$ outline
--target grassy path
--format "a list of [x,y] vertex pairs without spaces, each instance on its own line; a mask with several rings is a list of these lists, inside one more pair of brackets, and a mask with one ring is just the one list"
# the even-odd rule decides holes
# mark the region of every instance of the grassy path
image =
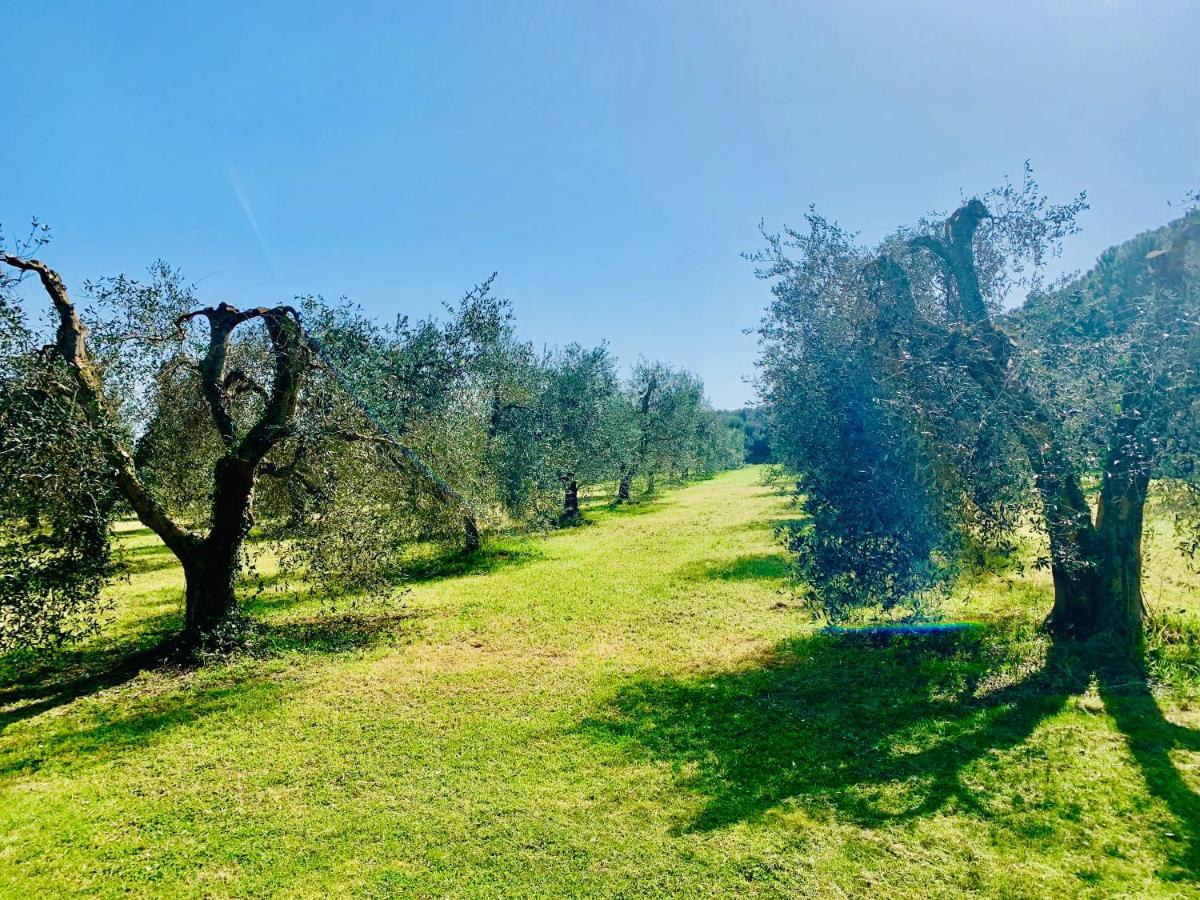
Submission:
[[105,677],[104,668],[174,620],[179,574],[147,539],[132,534],[137,573],[122,591],[122,615],[106,636],[49,670],[0,669],[0,894],[7,896],[125,895],[246,896],[735,896],[875,896],[1187,894],[1194,874],[1200,741],[1192,745],[1195,711],[1171,709],[1172,723],[1146,715],[1141,740],[1172,750],[1139,755],[1096,696],[1023,696],[1021,665],[1004,665],[985,639],[932,649],[851,647],[814,635],[782,589],[785,563],[769,527],[785,506],[744,469],[623,511],[593,510],[595,524],[515,546],[458,575],[417,582],[397,610],[321,618],[303,600],[269,593],[254,603],[277,652],[186,672],[156,671]]

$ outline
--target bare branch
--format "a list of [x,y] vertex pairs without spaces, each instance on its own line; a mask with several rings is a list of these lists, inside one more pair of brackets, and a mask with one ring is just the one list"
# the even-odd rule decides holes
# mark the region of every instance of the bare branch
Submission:
[[104,394],[102,379],[89,358],[86,345],[87,330],[80,318],[64,283],[56,272],[38,260],[30,260],[0,253],[0,262],[22,271],[35,272],[52,303],[59,321],[56,335],[55,350],[73,373],[79,405],[87,418],[96,428],[120,489],[130,503],[141,522],[154,531],[180,557],[191,554],[199,544],[199,538],[173,521],[163,506],[154,499],[139,477],[133,456],[118,438],[119,430]]

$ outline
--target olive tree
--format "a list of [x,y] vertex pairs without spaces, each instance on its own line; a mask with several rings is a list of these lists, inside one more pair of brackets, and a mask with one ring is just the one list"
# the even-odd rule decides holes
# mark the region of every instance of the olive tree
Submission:
[[629,412],[620,392],[615,360],[605,344],[589,349],[577,344],[571,344],[548,354],[543,364],[541,382],[535,401],[535,435],[542,451],[541,468],[558,483],[563,501],[561,517],[564,522],[576,521],[580,517],[579,488],[615,477],[617,465],[633,437]]
[[718,472],[741,466],[745,460],[746,445],[744,428],[740,422],[731,420],[726,414],[712,409],[708,401],[704,399],[695,420],[693,435],[688,444],[682,467],[684,477],[691,475],[709,476]]
[[[1092,273],[1072,283],[1045,290],[1038,275],[1085,205],[1082,197],[1061,206],[1045,202],[1028,172],[1024,183],[967,200],[952,215],[928,217],[870,249],[814,213],[806,229],[770,239],[760,274],[773,279],[775,299],[761,330],[764,398],[772,405],[776,452],[795,470],[810,519],[791,535],[802,572],[836,611],[867,601],[893,605],[953,577],[956,561],[1008,546],[1029,510],[1046,540],[1055,596],[1049,621],[1057,635],[1084,639],[1104,635],[1129,648],[1139,641],[1142,615],[1140,548],[1146,494],[1154,474],[1194,481],[1197,336],[1196,214],[1106,253]],[[1004,302],[1016,287],[1030,290],[1030,299],[1016,313],[1004,314]]]
[[[8,627],[10,644],[47,643],[45,637],[79,628],[68,624],[93,604],[106,574],[110,522],[118,498],[180,560],[185,580],[183,643],[194,644],[221,626],[236,609],[235,579],[245,560],[245,541],[254,522],[279,518],[298,496],[305,498],[288,546],[312,567],[319,585],[365,585],[395,569],[396,533],[385,513],[391,482],[380,475],[386,462],[375,447],[355,447],[340,434],[359,412],[333,390],[330,375],[318,364],[296,307],[285,305],[238,308],[226,303],[203,305],[176,272],[159,263],[145,282],[122,276],[86,285],[93,306],[82,312],[56,270],[24,253],[0,253],[5,318],[3,415],[10,422],[30,409],[43,430],[4,429],[4,536],[25,533],[24,544],[40,541],[44,557],[25,555],[26,569],[5,575],[26,609],[42,609],[41,625]],[[32,276],[50,304],[52,343],[38,349],[39,330],[18,316],[20,276]],[[68,594],[47,575],[55,553],[73,573]]]
[[633,409],[636,435],[620,465],[617,502],[628,502],[634,475],[644,476],[651,491],[657,476],[668,475],[684,478],[691,472],[713,472],[741,462],[740,446],[735,454],[731,448],[736,438],[728,434],[722,419],[713,412],[706,399],[702,380],[694,374],[658,361],[653,362],[642,359],[634,366],[625,388],[629,406]]
[[427,318],[415,322],[401,316],[389,323],[378,323],[352,307],[320,307],[306,318],[310,327],[321,333],[320,346],[334,366],[348,394],[356,399],[378,428],[340,430],[343,439],[376,442],[410,478],[413,488],[406,510],[394,510],[416,526],[416,534],[424,539],[448,537],[448,532],[461,529],[467,551],[478,549],[481,512],[496,499],[495,481],[488,464],[494,374],[509,367],[507,351],[513,345],[510,305],[491,294],[492,278],[470,290],[457,305],[447,305],[444,319]]

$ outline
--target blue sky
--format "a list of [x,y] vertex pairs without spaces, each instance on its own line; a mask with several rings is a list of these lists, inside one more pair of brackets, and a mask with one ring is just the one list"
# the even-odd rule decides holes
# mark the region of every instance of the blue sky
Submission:
[[159,256],[183,268],[208,299],[255,304],[307,292],[350,297],[379,316],[428,314],[495,270],[499,292],[513,301],[522,335],[540,344],[607,339],[627,363],[641,352],[699,371],[718,406],[750,400],[755,339],[740,332],[757,321],[768,294],[739,253],[759,247],[757,225],[797,222],[810,203],[870,238],[1019,172],[1030,157],[1044,188],[1060,199],[1086,188],[1093,204],[1064,264],[1084,268],[1103,247],[1171,217],[1169,204],[1200,185],[1200,2],[937,3],[252,3],[19,3],[5,13],[0,55],[3,113],[0,119],[0,221],[11,231],[34,215],[54,226],[55,241],[43,254],[72,283],[118,271],[139,272]]

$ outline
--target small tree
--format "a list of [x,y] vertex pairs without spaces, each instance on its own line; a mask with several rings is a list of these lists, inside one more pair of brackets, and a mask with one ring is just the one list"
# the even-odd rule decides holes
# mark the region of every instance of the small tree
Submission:
[[614,359],[605,344],[588,350],[577,344],[571,344],[549,355],[544,366],[544,379],[536,402],[540,443],[544,449],[542,464],[559,485],[563,499],[562,518],[566,523],[580,518],[579,488],[616,476],[617,463],[630,439],[629,419],[622,407]]
[[627,502],[634,475],[645,475],[650,491],[657,476],[671,474],[682,477],[691,469],[708,469],[710,465],[723,468],[714,452],[716,431],[710,421],[712,415],[705,399],[703,382],[695,374],[658,362],[640,360],[634,367],[625,389],[627,404],[633,411],[633,427],[636,433],[621,461],[617,502]]

